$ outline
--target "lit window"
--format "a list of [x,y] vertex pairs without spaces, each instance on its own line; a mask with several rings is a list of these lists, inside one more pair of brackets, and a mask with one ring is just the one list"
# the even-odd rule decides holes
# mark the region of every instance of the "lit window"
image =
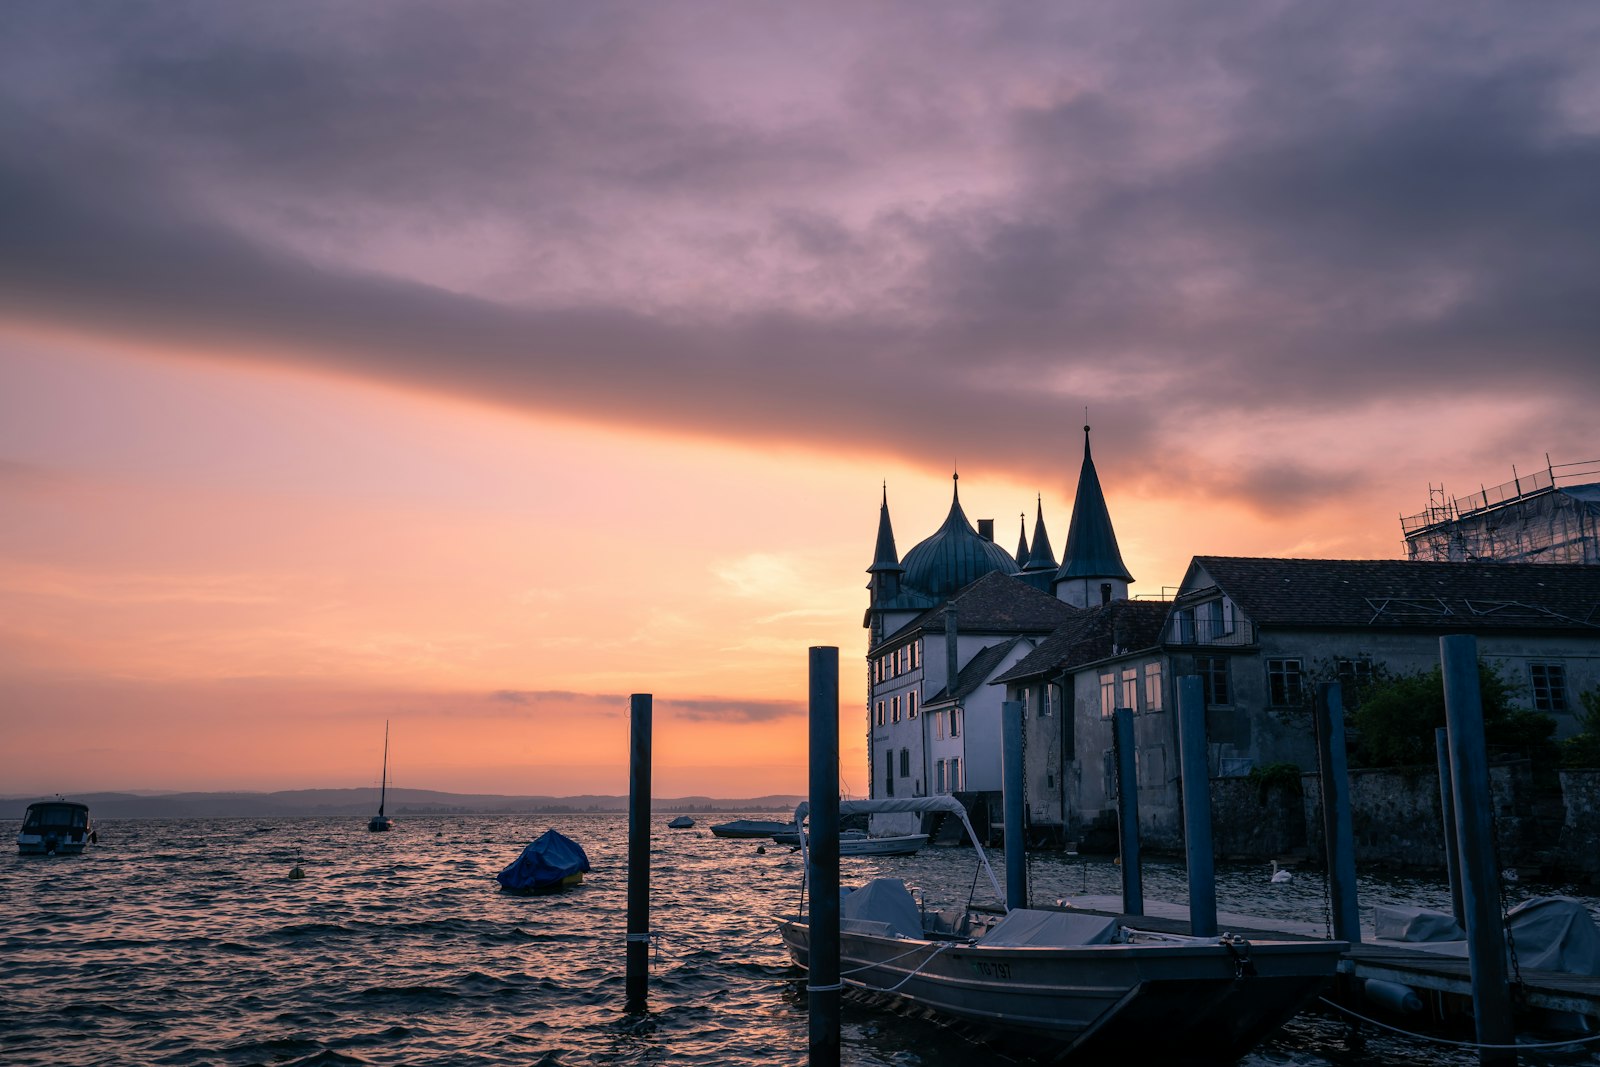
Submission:
[[1273,707],[1295,707],[1303,703],[1303,684],[1302,665],[1300,659],[1278,658],[1269,658],[1266,662],[1268,680],[1269,702]]
[[1564,665],[1552,663],[1531,663],[1530,670],[1532,683],[1534,706],[1536,710],[1551,713],[1567,712],[1568,708],[1568,700]]
[[1106,673],[1099,676],[1100,688],[1100,707],[1102,718],[1112,718],[1114,713],[1116,697],[1116,674]]
[[1138,710],[1138,667],[1126,667],[1121,672],[1121,694],[1122,706],[1134,711]]
[[1160,711],[1163,707],[1162,666],[1159,662],[1145,665],[1144,669],[1145,689],[1145,706],[1148,711]]

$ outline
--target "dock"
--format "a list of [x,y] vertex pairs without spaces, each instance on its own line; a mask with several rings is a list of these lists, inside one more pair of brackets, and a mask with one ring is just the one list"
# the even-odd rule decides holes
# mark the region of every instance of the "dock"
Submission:
[[[1418,990],[1471,998],[1469,959],[1419,947],[1419,943],[1378,940],[1369,926],[1363,929],[1363,941],[1345,952],[1343,970],[1357,978],[1396,982]],[[1600,1021],[1600,977],[1520,967],[1521,1002],[1529,1007],[1574,1013]],[[1190,929],[1185,906],[1147,900],[1145,915],[1123,914],[1119,897],[1087,896],[1070,900],[1073,909],[1116,917],[1126,925],[1155,932],[1189,935]],[[1326,939],[1325,930],[1316,924],[1218,912],[1218,929],[1248,938]]]

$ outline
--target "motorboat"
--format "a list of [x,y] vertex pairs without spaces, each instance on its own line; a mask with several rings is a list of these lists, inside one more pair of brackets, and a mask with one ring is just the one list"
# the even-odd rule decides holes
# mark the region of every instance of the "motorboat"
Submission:
[[551,828],[524,848],[520,856],[495,876],[504,891],[520,895],[538,895],[562,891],[582,883],[583,874],[592,869],[582,846]]
[[744,838],[749,839],[770,838],[775,834],[797,830],[793,823],[764,820],[741,819],[710,826],[714,836],[725,838]]
[[385,815],[384,811],[386,800],[388,732],[390,726],[386,720],[379,808],[377,814],[370,819],[367,828],[369,832],[380,832],[389,831],[392,826],[392,820]]
[[[861,830],[843,830],[839,836],[839,854],[843,857],[884,856],[908,855],[914,853],[927,843],[928,835],[920,834],[873,836]],[[798,847],[800,843],[800,834],[797,830],[771,835],[776,844]]]
[[[1000,905],[989,910],[968,905],[939,909],[917,900],[900,879],[878,878],[841,896],[839,976],[846,989],[902,1007],[979,1025],[1006,1043],[1059,1060],[1134,1059],[1144,1062],[1231,1062],[1241,1057],[1317,996],[1332,980],[1346,943],[1323,940],[1184,936],[1137,929],[1135,918],[1069,908],[1006,908],[997,879],[959,802],[948,796],[840,802],[840,815],[891,812],[943,812],[960,818]],[[775,920],[794,964],[809,968],[811,923],[803,914]],[[797,809],[797,821],[803,825],[809,805]]]
[[83,852],[86,845],[97,840],[87,805],[58,798],[52,801],[43,801],[30,804],[26,809],[22,826],[17,836],[17,846],[20,854],[31,855],[76,854]]
[[667,827],[675,829],[680,829],[691,828],[695,826],[695,821],[689,815],[681,815],[668,822]]

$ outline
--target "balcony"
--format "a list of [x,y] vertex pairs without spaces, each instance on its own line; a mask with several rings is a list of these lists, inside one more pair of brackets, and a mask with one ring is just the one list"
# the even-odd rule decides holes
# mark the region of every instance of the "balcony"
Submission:
[[1255,627],[1249,620],[1235,617],[1205,617],[1185,608],[1168,616],[1163,635],[1163,644],[1186,646],[1223,646],[1232,647],[1253,646],[1258,642]]

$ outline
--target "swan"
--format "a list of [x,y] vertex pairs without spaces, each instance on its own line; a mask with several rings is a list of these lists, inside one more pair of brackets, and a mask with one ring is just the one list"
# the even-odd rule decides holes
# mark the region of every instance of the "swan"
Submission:
[[1272,873],[1270,879],[1271,883],[1286,883],[1293,880],[1293,874],[1289,871],[1285,869],[1280,869],[1276,860],[1272,860]]

